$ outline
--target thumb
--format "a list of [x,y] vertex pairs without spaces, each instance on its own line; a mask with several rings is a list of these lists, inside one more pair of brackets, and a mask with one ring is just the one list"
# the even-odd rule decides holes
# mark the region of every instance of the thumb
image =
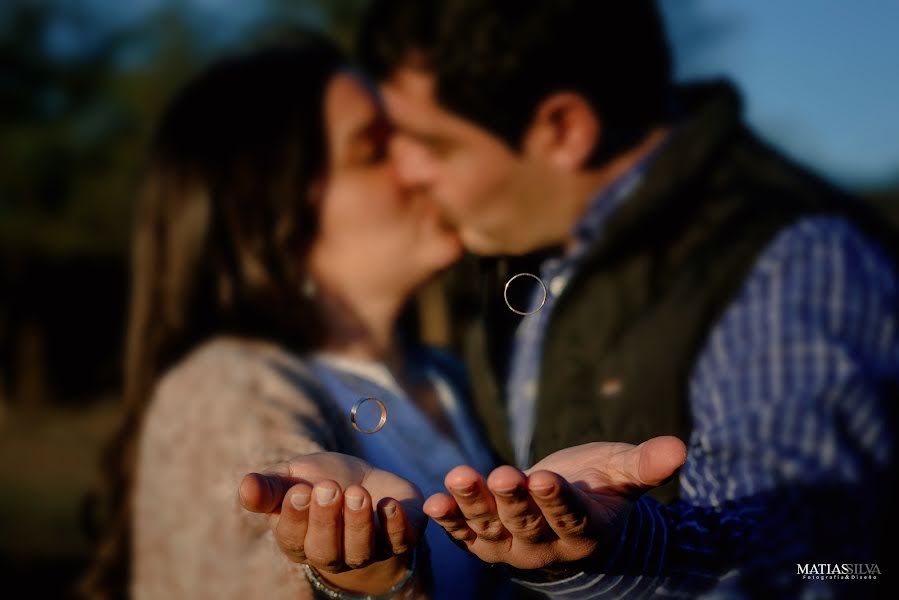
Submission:
[[672,436],[659,436],[648,440],[622,453],[623,464],[622,469],[638,487],[647,489],[659,486],[675,473],[677,469],[683,465],[686,459],[686,446],[679,438]]
[[248,511],[259,513],[276,513],[281,506],[285,495],[291,485],[278,475],[266,475],[258,473],[250,473],[245,475],[239,485],[238,493],[241,505]]

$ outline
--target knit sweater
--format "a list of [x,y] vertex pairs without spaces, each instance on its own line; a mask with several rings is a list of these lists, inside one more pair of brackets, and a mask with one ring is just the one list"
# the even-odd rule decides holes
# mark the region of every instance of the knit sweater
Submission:
[[139,444],[134,496],[134,523],[132,597],[138,600],[176,599],[236,599],[299,600],[313,596],[300,566],[288,560],[277,547],[269,528],[267,515],[250,513],[240,506],[237,489],[244,475],[301,454],[323,451],[344,451],[339,424],[329,420],[322,405],[300,382],[308,382],[311,377],[304,362],[272,344],[220,337],[201,346],[165,374],[158,383],[145,416]]

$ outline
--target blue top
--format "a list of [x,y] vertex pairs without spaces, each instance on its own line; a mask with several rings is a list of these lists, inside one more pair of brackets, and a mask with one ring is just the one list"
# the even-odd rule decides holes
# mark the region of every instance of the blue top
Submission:
[[[376,467],[396,474],[416,484],[426,498],[435,493],[446,491],[443,482],[447,473],[456,466],[466,464],[476,468],[485,478],[495,465],[459,391],[460,386],[438,367],[440,363],[425,355],[422,368],[435,387],[438,397],[455,434],[454,440],[441,433],[402,389],[385,365],[375,362],[359,361],[328,354],[317,354],[312,361],[312,368],[319,381],[348,419],[353,405],[362,397],[373,397],[381,400],[387,408],[388,418],[383,428],[376,433],[367,435],[354,431],[361,450],[361,458]],[[474,556],[456,547],[441,528],[429,520],[426,537],[430,549],[435,583],[435,599],[475,598],[482,578],[488,567]],[[360,422],[360,427],[369,430],[377,420]]]
[[[845,582],[862,597],[869,582],[826,573],[821,580],[798,572],[809,563],[845,563],[873,563],[871,538],[878,530],[874,519],[885,470],[891,463],[895,440],[889,428],[889,408],[884,385],[899,380],[899,281],[886,254],[844,219],[836,216],[810,216],[783,229],[760,254],[739,293],[712,329],[693,367],[688,384],[693,425],[686,462],[680,473],[681,499],[667,506],[645,496],[638,501],[611,562],[557,583],[525,585],[568,600],[590,597],[696,596],[702,589],[714,596],[734,597],[764,589],[793,597],[825,591]],[[540,312],[524,319],[516,336],[508,385],[513,442],[520,466],[531,440],[544,327],[580,256],[577,249],[567,257],[546,263],[541,273],[548,288],[547,303]],[[640,180],[642,169],[638,167],[595,200],[577,231],[579,247],[599,237],[610,213],[627,199]]]

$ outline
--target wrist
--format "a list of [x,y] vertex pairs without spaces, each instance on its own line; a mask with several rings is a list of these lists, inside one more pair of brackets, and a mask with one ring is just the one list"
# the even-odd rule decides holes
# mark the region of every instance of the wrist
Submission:
[[509,567],[510,577],[523,582],[541,584],[557,582],[577,576],[584,573],[600,574],[614,571],[616,563],[623,547],[627,541],[629,523],[632,510],[628,510],[615,526],[611,527],[603,534],[599,535],[599,541],[591,552],[586,556],[576,560],[564,562],[556,562],[541,568],[533,569],[520,569]]
[[412,587],[417,564],[417,550],[404,555],[393,557],[366,567],[336,574],[322,573],[308,565],[303,565],[307,578],[312,586],[314,597],[341,600],[384,600],[401,597],[406,590]]
[[410,570],[412,559],[412,552],[403,555],[395,556],[362,568],[353,569],[339,573],[329,573],[319,571],[319,577],[328,584],[354,594],[366,594],[377,595],[385,593],[402,580]]

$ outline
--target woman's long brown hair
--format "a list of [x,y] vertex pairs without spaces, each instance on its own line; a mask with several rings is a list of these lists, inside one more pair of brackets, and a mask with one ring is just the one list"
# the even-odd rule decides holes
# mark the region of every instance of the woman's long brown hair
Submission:
[[104,477],[94,498],[95,512],[105,523],[94,562],[78,589],[83,598],[112,599],[128,597],[131,555],[131,494],[140,426],[158,376],[204,339],[224,333],[273,339],[299,352],[318,342],[313,308],[301,291],[303,274],[297,268],[316,232],[316,215],[308,192],[327,167],[322,104],[326,84],[345,63],[339,52],[325,40],[309,39],[298,45],[276,47],[216,64],[184,88],[165,111],[151,148],[148,171],[136,210],[132,254],[132,279],[125,354],[125,413],[121,427],[103,455]]

